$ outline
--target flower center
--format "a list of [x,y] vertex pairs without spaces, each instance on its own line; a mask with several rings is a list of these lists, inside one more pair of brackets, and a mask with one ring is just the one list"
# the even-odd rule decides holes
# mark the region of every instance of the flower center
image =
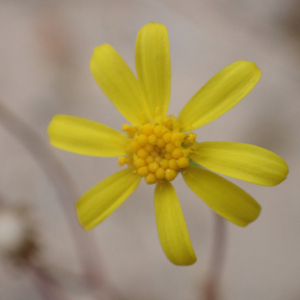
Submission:
[[126,164],[133,168],[134,172],[145,178],[146,183],[153,184],[159,180],[166,179],[170,181],[175,179],[179,170],[188,166],[190,162],[189,154],[196,149],[196,135],[193,133],[189,133],[181,132],[182,125],[171,114],[169,117],[161,118],[157,118],[154,123],[147,123],[138,127],[133,127],[126,124],[122,126],[122,130],[127,132],[130,139],[130,146],[128,150],[128,154],[124,157],[119,157],[119,164],[122,166]]

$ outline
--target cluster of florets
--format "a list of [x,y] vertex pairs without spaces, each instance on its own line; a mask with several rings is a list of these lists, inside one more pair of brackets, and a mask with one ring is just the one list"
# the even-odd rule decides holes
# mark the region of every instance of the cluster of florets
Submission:
[[169,182],[175,179],[180,169],[187,167],[190,163],[189,154],[195,150],[197,145],[196,140],[196,135],[192,133],[181,132],[181,125],[172,115],[159,122],[147,123],[138,127],[129,126],[128,124],[123,125],[122,130],[127,132],[130,139],[130,144],[128,156],[123,157],[119,157],[119,163],[122,167],[125,163],[134,168],[132,169],[142,177],[145,177],[145,181],[149,184],[155,184],[158,180],[167,179]]

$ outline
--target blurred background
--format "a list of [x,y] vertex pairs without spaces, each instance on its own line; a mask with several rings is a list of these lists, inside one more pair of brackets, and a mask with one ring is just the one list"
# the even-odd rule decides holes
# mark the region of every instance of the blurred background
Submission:
[[[237,180],[231,180],[250,193],[262,206],[261,217],[244,229],[228,223],[226,253],[219,300],[300,300],[300,203],[299,199],[300,151],[299,127],[300,123],[300,2],[296,0],[110,0],[10,1],[0,0],[0,157],[1,161],[0,182],[1,210],[13,210],[30,221],[35,237],[34,246],[44,270],[25,268],[3,250],[0,265],[0,300],[85,299],[192,300],[205,299],[202,291],[211,253],[213,221],[212,211],[187,188],[179,175],[174,182],[182,207],[198,261],[191,267],[178,267],[169,262],[162,251],[157,235],[153,203],[153,187],[142,183],[134,194],[105,221],[90,232],[84,234],[76,223],[73,207],[77,197],[106,177],[119,169],[118,160],[81,156],[49,147],[46,127],[54,114],[76,115],[104,123],[118,130],[126,122],[95,83],[89,69],[89,61],[94,47],[104,43],[112,44],[134,71],[134,51],[136,35],[141,26],[151,21],[166,24],[169,33],[172,69],[172,89],[169,113],[177,115],[184,105],[208,79],[230,63],[239,60],[253,61],[262,69],[262,78],[252,92],[235,107],[218,119],[195,131],[199,141],[230,141],[254,144],[271,150],[283,157],[290,167],[288,179],[275,188],[257,186]],[[11,115],[6,109],[12,112],[16,120],[22,120],[36,132],[45,147],[35,153],[36,140],[21,141],[17,129],[11,129],[6,117]],[[101,269],[97,287],[85,287],[80,277],[84,272],[80,259],[80,255],[96,262],[92,267],[96,273]],[[56,283],[49,287],[47,276],[39,273],[46,269]],[[42,165],[39,156],[45,156]],[[52,170],[47,176],[47,168]]]

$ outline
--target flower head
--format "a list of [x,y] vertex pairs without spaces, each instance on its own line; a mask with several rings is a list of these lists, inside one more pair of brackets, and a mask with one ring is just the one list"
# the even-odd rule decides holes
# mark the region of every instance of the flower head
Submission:
[[[156,218],[159,236],[162,247],[169,260],[178,265],[188,265],[194,263],[196,259],[177,195],[171,182],[180,172],[188,186],[217,213],[237,225],[245,226],[256,219],[260,212],[260,205],[248,194],[237,186],[212,171],[257,184],[270,186],[278,184],[286,178],[288,167],[284,160],[273,152],[253,145],[229,142],[196,142],[197,135],[191,131],[216,119],[234,106],[251,91],[261,76],[261,72],[253,62],[238,61],[224,68],[204,85],[184,107],[177,118],[167,114],[170,96],[171,73],[168,36],[165,25],[150,22],[140,29],[136,42],[136,59],[137,79],[119,54],[108,43],[95,48],[90,65],[93,76],[103,91],[129,123],[122,126],[122,133],[100,123],[78,117],[58,115],[53,118],[48,129],[51,144],[56,147],[79,154],[110,157],[118,157],[119,165],[127,167],[105,179],[87,192],[79,199],[76,205],[79,221],[86,230],[93,228],[120,206],[137,187],[143,177],[147,184],[156,184],[154,197]],[[203,167],[191,166],[192,161]]]

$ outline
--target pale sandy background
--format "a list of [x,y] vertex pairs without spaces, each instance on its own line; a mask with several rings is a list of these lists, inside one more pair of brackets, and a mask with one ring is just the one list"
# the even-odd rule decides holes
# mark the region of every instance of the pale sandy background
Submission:
[[[257,86],[241,103],[217,120],[197,130],[198,141],[223,140],[252,143],[274,151],[286,160],[290,168],[288,179],[277,187],[264,187],[233,180],[259,201],[263,209],[259,219],[243,229],[229,223],[227,254],[222,282],[221,300],[300,300],[300,203],[299,199],[300,151],[299,127],[300,99],[300,1],[284,0],[168,0],[156,1],[136,0],[10,1],[0,0],[0,97],[4,104],[38,131],[46,142],[46,126],[54,114],[61,113],[86,117],[106,124],[117,129],[125,122],[93,80],[89,68],[89,61],[94,46],[107,42],[115,47],[133,69],[134,67],[134,47],[136,34],[141,26],[150,21],[165,23],[168,29],[170,41],[172,68],[172,98],[169,112],[176,115],[187,101],[208,79],[225,66],[239,59],[257,62],[263,74]],[[127,299],[148,300],[189,300],[202,299],[200,290],[207,269],[211,245],[212,213],[208,207],[189,190],[179,175],[174,183],[182,205],[198,261],[195,265],[188,267],[175,267],[165,257],[157,237],[153,205],[153,187],[141,184],[137,191],[112,215],[92,232],[99,248],[99,259],[109,280]],[[32,205],[38,221],[44,260],[52,267],[77,272],[78,266],[70,234],[53,188],[34,159],[18,141],[0,125],[0,192],[9,199],[9,203],[28,203]],[[81,194],[107,176],[119,169],[116,158],[106,159],[81,156],[53,149],[53,151],[71,174]],[[0,300],[37,300],[41,299],[26,272],[17,271],[2,261],[0,272]],[[70,299],[90,299],[86,293],[71,286]]]

